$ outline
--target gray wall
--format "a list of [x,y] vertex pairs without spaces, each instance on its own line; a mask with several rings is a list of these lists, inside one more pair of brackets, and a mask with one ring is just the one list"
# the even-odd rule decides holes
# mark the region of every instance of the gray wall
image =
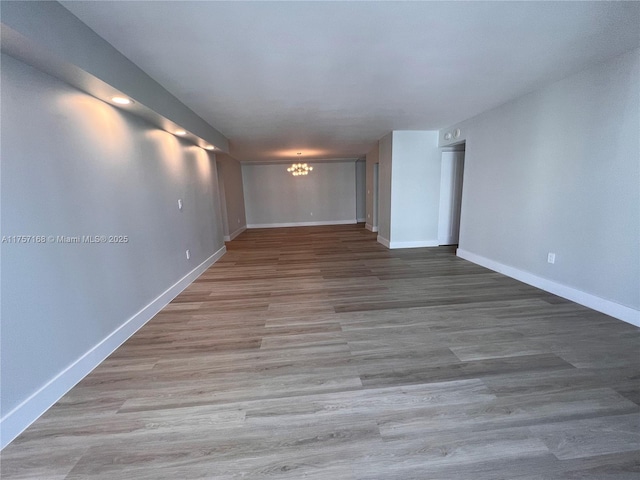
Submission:
[[392,171],[390,248],[433,246],[438,244],[438,231],[441,155],[438,145],[438,131],[393,131],[392,136]]
[[245,229],[247,224],[245,212],[244,196],[241,164],[233,158],[224,154],[217,154],[216,159],[222,172],[222,180],[224,184],[227,224],[229,234],[232,238],[240,232]]
[[282,226],[298,224],[331,224],[356,222],[356,185],[354,161],[330,162],[307,162],[315,168],[309,175],[293,177],[287,170],[288,164],[242,164],[242,171],[247,223],[248,227],[271,226]]
[[[635,50],[504,105],[491,111],[440,132],[441,144],[446,146],[443,135],[458,126],[466,146],[460,240],[462,250],[636,310],[640,308],[640,139],[640,73],[639,50]],[[556,264],[546,263],[549,251],[556,254]]]
[[377,141],[374,146],[366,155],[366,222],[369,228],[377,232],[378,224],[378,212],[374,200],[374,196],[375,188],[379,187],[374,185],[374,169],[376,164],[378,164],[379,154],[379,145]]
[[379,167],[379,186],[378,209],[378,237],[379,241],[389,247],[389,242],[391,234],[391,220],[392,166],[392,150],[393,140],[391,132],[379,140],[379,153],[378,157]]
[[362,160],[358,160],[355,165],[356,171],[356,217],[358,222],[364,222],[366,218],[366,163],[364,159]]
[[[127,235],[128,243],[113,244],[9,243],[2,244],[2,272],[1,403],[3,416],[99,343],[224,246],[218,211],[214,157],[198,147],[183,144],[175,137],[6,55],[2,55],[1,142],[2,174],[2,235],[74,236],[79,235]],[[176,207],[179,197],[185,202],[182,212]],[[191,250],[191,260],[186,260],[185,249]]]

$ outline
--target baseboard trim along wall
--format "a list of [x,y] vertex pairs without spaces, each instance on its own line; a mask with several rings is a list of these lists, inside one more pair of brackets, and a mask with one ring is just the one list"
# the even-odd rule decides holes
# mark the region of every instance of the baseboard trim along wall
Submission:
[[224,241],[227,242],[231,241],[247,229],[247,228],[248,227],[244,226],[238,229],[234,232],[229,235],[225,235],[224,237]]
[[366,219],[364,218],[357,218],[357,223],[361,223],[366,221]]
[[379,235],[377,237],[377,242],[381,244],[390,249],[416,248],[431,247],[439,246],[439,242],[436,240],[421,241],[403,242],[391,241]]
[[392,249],[415,248],[432,247],[439,246],[438,240],[429,240],[427,241],[400,242],[392,241],[391,240],[389,248]]
[[378,228],[377,226],[373,226],[370,224],[366,223],[364,228],[372,232],[378,232]]
[[388,248],[390,248],[390,241],[380,235],[378,235],[377,238],[377,242]]
[[345,224],[357,224],[356,218],[352,220],[341,220],[331,221],[309,222],[278,223],[268,224],[248,224],[247,227],[249,229],[264,228],[278,228],[287,227],[310,226],[340,225]]
[[170,287],[150,303],[126,321],[119,327],[20,404],[0,419],[0,449],[4,448],[86,376],[169,303],[208,268],[226,253],[226,247],[224,246]]
[[582,291],[535,275],[500,263],[470,252],[461,249],[457,249],[457,256],[469,261],[546,291],[631,324],[640,328],[640,311]]

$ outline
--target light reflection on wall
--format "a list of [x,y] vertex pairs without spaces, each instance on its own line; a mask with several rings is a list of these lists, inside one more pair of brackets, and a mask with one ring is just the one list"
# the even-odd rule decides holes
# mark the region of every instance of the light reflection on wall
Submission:
[[214,156],[205,150],[198,148],[196,148],[200,151],[196,153],[196,160],[199,178],[202,183],[211,181],[211,165],[213,161]]
[[155,128],[145,132],[145,136],[153,142],[157,148],[158,155],[156,160],[162,162],[163,166],[172,178],[177,178],[182,175],[183,167],[182,163],[184,154],[185,147],[181,144],[180,140],[173,135],[160,129]]
[[[131,128],[130,122],[145,122],[134,116],[128,119],[126,108],[120,109],[84,93],[78,92],[65,94],[59,97],[58,106],[76,135],[87,140],[96,150],[96,155],[102,151],[111,161],[116,160],[126,161],[135,145],[135,132],[140,130]],[[186,145],[174,135],[149,124],[148,129],[144,130],[144,137],[151,142],[158,154],[149,159],[160,163],[171,178],[178,178],[184,175],[185,169],[184,161],[194,160],[201,181],[209,183],[211,176],[211,163],[212,159],[207,151],[195,145]]]
[[124,161],[126,157],[118,155],[123,151],[128,151],[133,143],[130,132],[123,114],[116,108],[102,101],[83,93],[79,92],[61,95],[58,99],[58,107],[66,114],[65,119],[69,121],[77,135],[81,138],[87,139],[98,150],[103,151],[113,158],[120,158]]

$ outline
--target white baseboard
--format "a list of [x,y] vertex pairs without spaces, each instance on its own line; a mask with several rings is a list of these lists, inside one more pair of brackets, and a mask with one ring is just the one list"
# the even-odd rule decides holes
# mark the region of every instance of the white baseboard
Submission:
[[224,246],[216,252],[126,321],[110,334],[20,404],[5,415],[0,421],[0,449],[5,447],[94,369],[130,337],[176,297],[181,292],[222,256],[227,252]]
[[376,225],[375,227],[368,223],[366,223],[365,226],[366,229],[372,232],[378,232],[378,228]]
[[487,268],[559,296],[631,324],[640,328],[640,311],[582,291],[535,275],[528,272],[511,267],[467,251],[461,249],[457,249],[457,256]]
[[380,235],[378,235],[377,238],[377,242],[388,248],[390,248],[390,241]]
[[227,242],[231,241],[234,239],[243,232],[246,231],[247,227],[246,226],[242,226],[234,232],[229,235],[225,235],[224,237],[224,241]]
[[391,241],[379,235],[377,237],[378,242],[390,249],[416,248],[440,246],[437,240],[424,241],[404,242]]
[[247,227],[249,229],[262,228],[279,228],[288,227],[311,226],[340,225],[345,224],[354,224],[358,222],[354,219],[350,220],[340,220],[330,221],[308,222],[277,223],[267,224],[248,224]]
[[436,240],[430,240],[428,241],[424,241],[402,242],[396,242],[394,241],[390,242],[389,248],[392,249],[414,248],[418,248],[439,246],[439,242]]

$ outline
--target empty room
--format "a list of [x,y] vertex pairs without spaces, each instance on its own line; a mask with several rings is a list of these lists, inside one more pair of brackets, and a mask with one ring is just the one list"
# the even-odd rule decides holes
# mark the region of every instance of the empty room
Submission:
[[0,476],[3,480],[184,479],[455,480],[640,479],[640,2],[336,1],[0,1],[0,6],[0,238]]

